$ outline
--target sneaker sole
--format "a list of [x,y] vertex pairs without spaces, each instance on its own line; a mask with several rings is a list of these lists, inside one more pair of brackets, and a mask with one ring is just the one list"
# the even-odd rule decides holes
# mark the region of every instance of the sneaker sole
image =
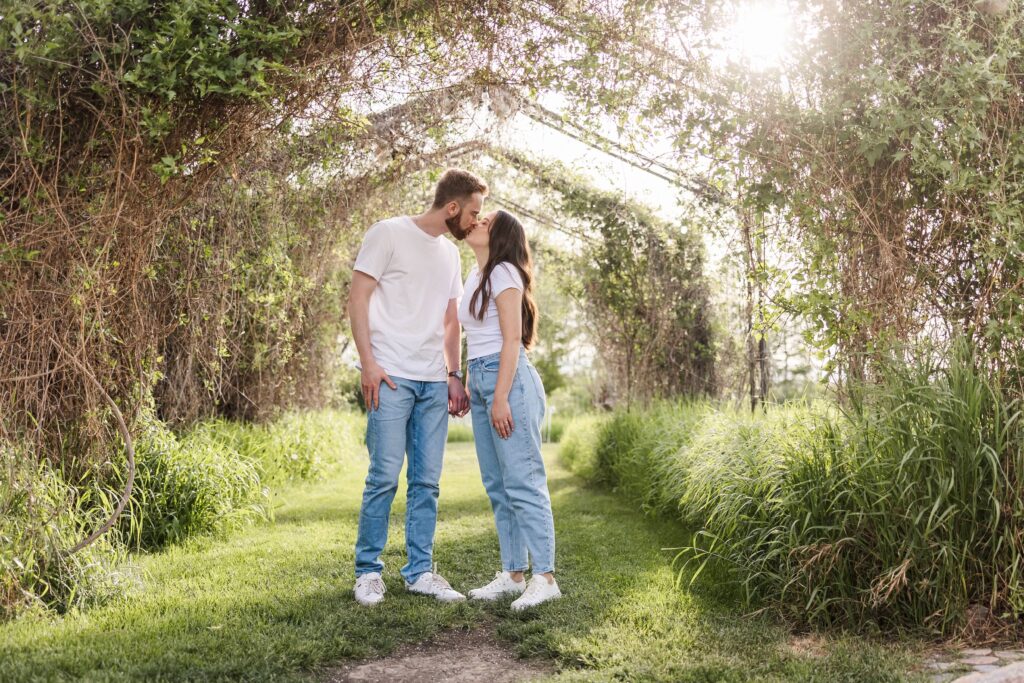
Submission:
[[510,606],[512,610],[518,612],[523,611],[537,607],[547,603],[561,598],[563,596],[561,594],[554,596],[550,597],[540,602],[529,605],[518,606],[512,605]]
[[522,591],[508,591],[498,594],[485,596],[469,594],[469,598],[474,600],[487,601],[493,602],[513,595],[518,596],[522,595]]
[[384,601],[382,597],[382,599],[375,601],[364,601],[357,599],[354,600],[360,605],[364,607],[372,607],[377,605]]
[[439,596],[429,593],[419,592],[420,591],[407,590],[408,594],[414,595],[433,598],[441,602],[455,602],[467,600],[465,596],[461,596],[456,598],[443,598]]

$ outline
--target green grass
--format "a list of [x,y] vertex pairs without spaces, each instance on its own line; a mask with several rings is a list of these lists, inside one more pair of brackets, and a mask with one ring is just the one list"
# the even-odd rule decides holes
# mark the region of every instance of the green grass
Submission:
[[[556,463],[554,446],[546,449],[557,531],[559,580],[566,598],[527,615],[512,614],[507,605],[442,604],[403,593],[397,571],[402,564],[404,496],[400,493],[392,513],[391,539],[385,554],[387,600],[372,611],[357,607],[351,597],[353,549],[366,457],[356,454],[320,481],[297,484],[280,492],[274,524],[244,528],[225,539],[203,538],[153,554],[136,556],[137,587],[128,595],[88,611],[25,617],[0,627],[0,681],[248,680],[308,682],[310,673],[345,660],[385,654],[400,643],[423,640],[439,630],[497,621],[499,636],[524,656],[553,657],[560,670],[556,680],[731,681],[903,681],[909,654],[846,635],[827,639],[821,658],[792,651],[789,631],[765,616],[745,616],[730,594],[677,588],[671,549],[689,540],[676,521],[643,518],[622,498],[590,487]],[[489,580],[498,563],[496,536],[471,444],[449,445],[443,479],[435,558],[440,570],[456,587],[464,590]]]

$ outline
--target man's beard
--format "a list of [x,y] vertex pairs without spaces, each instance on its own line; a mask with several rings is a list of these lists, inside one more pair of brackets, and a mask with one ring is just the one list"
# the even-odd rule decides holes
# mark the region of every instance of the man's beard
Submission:
[[468,235],[468,231],[461,227],[462,210],[460,209],[459,213],[456,216],[445,219],[446,225],[453,236],[458,240],[463,240]]

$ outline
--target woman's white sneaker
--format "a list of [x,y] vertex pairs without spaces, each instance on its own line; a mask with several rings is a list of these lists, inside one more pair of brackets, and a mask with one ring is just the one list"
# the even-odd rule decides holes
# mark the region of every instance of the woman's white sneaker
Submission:
[[517,595],[522,594],[526,589],[526,582],[523,580],[517,582],[512,579],[509,572],[505,571],[500,571],[495,574],[495,579],[486,585],[480,588],[469,590],[469,598],[480,600],[495,600],[503,596],[512,594]]
[[433,572],[425,572],[412,584],[406,582],[406,587],[408,591],[420,594],[433,596],[438,600],[444,602],[451,602],[465,600],[465,596],[454,590],[444,578],[438,574]]
[[562,595],[558,587],[557,583],[554,579],[549,583],[545,577],[541,575],[537,575],[532,577],[525,591],[522,596],[511,603],[512,610],[519,611],[541,604],[548,601],[560,598]]
[[383,600],[386,589],[380,574],[375,572],[371,572],[358,576],[355,583],[354,592],[355,598],[358,603],[365,606],[371,606],[375,605]]

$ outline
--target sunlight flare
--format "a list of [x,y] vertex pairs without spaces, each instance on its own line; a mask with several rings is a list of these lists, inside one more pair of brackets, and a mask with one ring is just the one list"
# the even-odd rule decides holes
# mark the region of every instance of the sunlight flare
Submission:
[[778,68],[786,56],[792,36],[792,18],[785,3],[777,2],[753,2],[741,5],[737,9],[735,19],[726,36],[726,45],[730,61],[741,63],[756,71]]

